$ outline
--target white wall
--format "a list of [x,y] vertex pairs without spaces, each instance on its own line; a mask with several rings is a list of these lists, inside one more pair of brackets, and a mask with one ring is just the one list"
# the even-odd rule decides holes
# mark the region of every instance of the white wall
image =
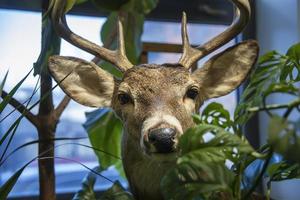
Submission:
[[[256,0],[257,31],[257,38],[260,44],[261,54],[265,53],[271,50],[276,50],[282,53],[286,53],[287,49],[292,45],[300,41],[300,0]],[[296,200],[300,199],[300,180],[295,180],[291,181],[285,181],[272,184],[272,197],[277,200]],[[261,140],[263,144],[266,140],[267,126],[268,122],[266,114],[261,113],[259,117],[260,121],[260,126]],[[277,95],[268,100],[268,103],[276,103],[291,100],[287,97]],[[295,112],[293,113],[293,118],[299,118],[299,113],[297,117]]]

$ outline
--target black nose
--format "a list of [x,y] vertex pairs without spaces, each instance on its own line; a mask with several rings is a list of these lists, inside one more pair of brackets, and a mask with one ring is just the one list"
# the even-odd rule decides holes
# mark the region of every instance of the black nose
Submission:
[[176,134],[176,130],[172,128],[161,128],[159,129],[155,129],[149,132],[148,139],[149,137],[149,142],[154,145],[158,153],[169,153],[173,151],[174,141],[175,136]]

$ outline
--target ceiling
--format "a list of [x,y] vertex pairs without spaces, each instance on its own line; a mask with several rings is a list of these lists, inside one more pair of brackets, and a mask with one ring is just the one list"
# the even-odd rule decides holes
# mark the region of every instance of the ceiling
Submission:
[[[188,17],[188,21],[192,23],[220,24],[230,24],[232,20],[233,14],[233,7],[229,0],[166,0],[159,0],[157,8],[152,11],[146,18],[149,20],[170,21],[180,21],[181,19],[182,12],[185,11]],[[0,0],[0,8],[24,10],[41,12],[41,0],[22,1],[18,0]],[[104,11],[100,11],[89,1],[81,4],[74,7],[70,13],[78,15],[97,16],[105,16],[109,13]]]

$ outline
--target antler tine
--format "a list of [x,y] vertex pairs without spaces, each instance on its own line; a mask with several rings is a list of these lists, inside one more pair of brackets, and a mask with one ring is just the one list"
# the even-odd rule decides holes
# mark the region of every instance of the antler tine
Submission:
[[123,26],[121,21],[119,17],[118,20],[118,52],[120,55],[121,56],[127,59],[126,54],[125,43],[124,39]]
[[51,18],[53,22],[54,27],[58,35],[75,46],[111,63],[115,65],[120,71],[124,72],[134,65],[130,62],[126,56],[125,49],[123,33],[123,29],[120,20],[118,22],[119,41],[117,50],[113,51],[100,46],[74,33],[71,31],[66,22],[64,14],[64,9],[66,4],[66,0],[55,0]]
[[187,14],[183,13],[182,22],[182,33],[183,49],[183,53],[178,63],[186,68],[190,68],[193,64],[216,49],[222,46],[228,42],[241,32],[244,28],[248,22],[251,14],[251,10],[249,0],[231,0],[237,8],[235,17],[230,27],[226,30],[206,43],[195,48],[192,47],[189,43],[186,25],[186,15]]
[[191,60],[194,60],[193,57],[197,56],[199,51],[200,50],[198,50],[194,48],[190,45],[187,30],[187,19],[186,14],[187,13],[183,12],[182,19],[181,33],[182,37],[183,49],[183,53],[181,58],[180,59],[179,63],[185,67],[188,68],[194,63],[190,63]]

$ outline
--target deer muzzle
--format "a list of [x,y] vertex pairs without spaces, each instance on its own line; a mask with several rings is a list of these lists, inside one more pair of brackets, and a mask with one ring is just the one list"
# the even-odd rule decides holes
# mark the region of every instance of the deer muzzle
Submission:
[[[152,130],[151,130],[148,135],[148,139],[149,143],[153,145],[158,153],[170,153],[174,151],[175,150],[174,148],[176,136],[176,130],[173,128],[160,128]],[[145,142],[147,142],[146,140]]]
[[171,153],[176,152],[176,148],[178,139],[182,132],[182,128],[180,123],[174,116],[168,115],[157,115],[148,118],[144,121],[142,131],[141,146],[145,151],[145,153],[150,154],[167,154]]

